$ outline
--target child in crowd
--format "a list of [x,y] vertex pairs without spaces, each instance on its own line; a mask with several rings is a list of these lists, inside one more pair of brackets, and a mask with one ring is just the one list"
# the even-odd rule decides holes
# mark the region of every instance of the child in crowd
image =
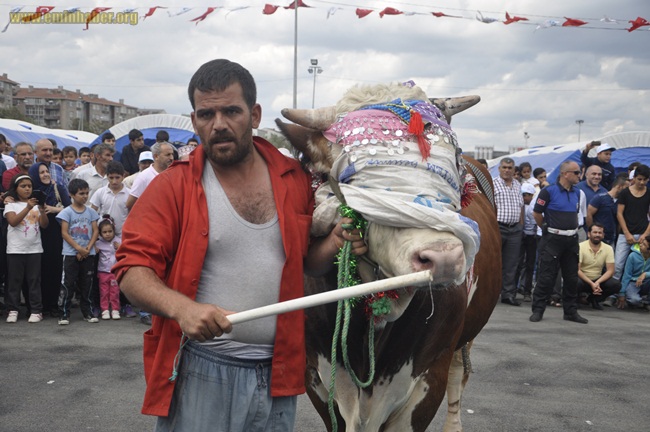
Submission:
[[108,214],[113,220],[115,225],[116,235],[120,235],[123,224],[128,214],[128,210],[126,204],[130,191],[123,183],[124,177],[124,169],[122,164],[117,161],[111,161],[107,163],[106,176],[108,180],[108,185],[102,187],[95,192],[90,200],[91,207],[100,214]]
[[62,150],[54,146],[53,150],[53,154],[51,162],[53,162],[57,164],[62,166],[63,162],[63,155]]
[[33,186],[31,178],[23,174],[13,178],[6,196],[11,197],[5,204],[4,215],[8,222],[7,239],[7,262],[9,270],[7,283],[6,298],[8,314],[7,323],[13,323],[17,321],[21,289],[25,282],[27,287],[27,301],[31,313],[27,322],[37,323],[43,320],[42,309],[41,284],[41,255],[43,251],[40,231],[48,226],[49,221],[44,208],[44,195],[42,200],[32,196]]
[[71,179],[70,177],[73,170],[79,166],[75,162],[77,158],[77,151],[75,147],[71,146],[67,146],[62,149],[63,159],[64,175],[65,173],[68,183]]
[[[631,250],[626,262],[621,282],[621,289],[618,295],[618,301],[617,306],[622,309],[628,304],[631,306],[647,308],[650,301],[647,296],[650,294],[650,277],[647,276],[650,271],[650,247],[648,238],[646,237],[641,241],[632,245]],[[642,299],[643,294],[646,298]]]
[[80,166],[90,163],[91,159],[91,149],[88,147],[83,147],[79,149],[79,157],[77,161],[77,165]]
[[96,211],[85,205],[89,195],[89,185],[84,179],[74,179],[69,182],[68,189],[73,203],[60,212],[56,217],[61,225],[61,231],[64,242],[62,252],[63,256],[64,276],[59,299],[59,325],[69,325],[71,301],[77,287],[81,293],[80,304],[81,311],[85,320],[91,323],[97,323],[99,319],[92,314],[91,291],[94,269],[94,260],[95,250],[94,246],[99,234],[97,222],[99,217]]
[[[120,292],[118,284],[115,277],[111,272],[111,268],[115,264],[116,260],[115,254],[121,243],[121,238],[116,235],[114,222],[109,214],[105,214],[100,222],[98,226],[100,235],[98,241],[94,244],[99,255],[98,272],[100,295],[101,318],[104,320],[112,319],[117,320],[121,319],[120,312]],[[109,312],[109,305],[111,310]]]

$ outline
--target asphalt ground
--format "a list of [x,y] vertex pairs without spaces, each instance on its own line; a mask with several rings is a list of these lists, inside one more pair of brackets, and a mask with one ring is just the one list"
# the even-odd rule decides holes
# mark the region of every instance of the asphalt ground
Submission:
[[[620,311],[609,307],[600,312],[585,307],[579,312],[591,321],[586,325],[563,321],[561,308],[549,307],[540,323],[529,323],[530,307],[527,303],[519,307],[498,304],[489,323],[475,342],[472,352],[473,370],[463,401],[463,424],[466,431],[650,431],[650,348],[650,313],[639,310]],[[142,332],[147,328],[135,318],[101,322],[97,324],[86,323],[76,308],[70,326],[59,326],[53,317],[35,325],[27,323],[24,313],[17,324],[0,323],[0,431],[152,431],[155,419],[139,414],[144,387],[141,354]],[[325,429],[306,396],[300,396],[295,431],[319,431]],[[446,409],[444,405],[427,431],[441,431]]]

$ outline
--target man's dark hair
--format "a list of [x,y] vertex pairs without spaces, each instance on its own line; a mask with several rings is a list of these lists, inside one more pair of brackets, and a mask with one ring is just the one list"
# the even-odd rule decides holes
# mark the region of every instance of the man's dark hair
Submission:
[[591,232],[594,227],[598,227],[604,230],[605,230],[605,228],[603,224],[599,222],[594,222],[589,228],[589,232]]
[[515,163],[513,159],[508,157],[504,157],[504,158],[500,160],[499,166],[508,165],[515,165]]
[[199,143],[199,141],[195,138],[191,138],[189,139],[188,139],[187,143],[188,145],[192,142],[196,143],[197,146]]
[[128,136],[130,141],[133,141],[137,139],[142,136],[143,136],[143,134],[140,130],[136,129],[132,129],[129,133]]
[[70,181],[68,185],[68,190],[70,194],[70,195],[74,195],[79,192],[79,190],[85,189],[89,189],[89,185],[85,180],[77,178],[75,178]]
[[635,178],[637,176],[642,176],[648,179],[650,179],[650,169],[647,165],[641,164],[636,167],[634,174]]
[[191,78],[188,88],[188,95],[192,108],[195,109],[194,94],[196,90],[203,92],[216,91],[222,91],[234,83],[239,83],[242,89],[243,97],[250,110],[256,104],[256,87],[255,82],[250,72],[239,64],[225,59],[216,59],[202,65]]
[[536,177],[547,171],[543,168],[539,167],[533,170],[533,177],[538,178]]
[[168,142],[169,140],[169,134],[168,132],[164,130],[161,130],[156,133],[156,142]]
[[77,157],[77,149],[73,146],[66,146],[62,149],[62,153],[65,157],[66,154],[73,153],[75,158]]
[[107,164],[106,173],[107,176],[113,174],[125,175],[124,174],[125,170],[121,162],[112,160],[114,161],[111,161]]
[[629,179],[629,175],[626,173],[621,173],[616,176],[616,177],[612,185],[612,189],[615,187],[626,184],[626,183]]
[[91,149],[88,147],[83,147],[79,149],[79,156],[80,156],[84,153],[91,153]]
[[6,143],[7,141],[5,135],[0,133],[0,143]]
[[59,155],[59,154],[63,155],[62,150],[56,147],[53,150],[53,156]]
[[104,142],[107,140],[111,139],[115,139],[115,135],[110,132],[107,132],[103,134],[101,139],[103,143]]
[[55,149],[58,147],[56,140],[55,140],[52,138],[47,138],[51,143]]
[[635,161],[630,164],[627,169],[629,173],[630,172],[633,171],[636,167],[640,165],[641,163],[637,161]]
[[522,162],[519,166],[519,167],[522,172],[524,168],[530,168],[532,171],[532,167],[530,163],[528,162]]

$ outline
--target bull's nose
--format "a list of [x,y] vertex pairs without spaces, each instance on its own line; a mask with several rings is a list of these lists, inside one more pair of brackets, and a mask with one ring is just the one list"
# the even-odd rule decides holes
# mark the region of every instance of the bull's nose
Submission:
[[444,244],[420,250],[412,255],[412,265],[415,271],[420,271],[431,270],[434,276],[433,284],[448,284],[460,277],[465,267],[465,258],[462,243],[458,242],[445,242]]

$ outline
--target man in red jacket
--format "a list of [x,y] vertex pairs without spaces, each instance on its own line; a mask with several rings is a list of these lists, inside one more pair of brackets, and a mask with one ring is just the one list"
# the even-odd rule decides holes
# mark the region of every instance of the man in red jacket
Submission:
[[202,65],[190,81],[189,90],[193,125],[202,142],[187,161],[178,162],[155,178],[142,195],[123,226],[123,240],[114,269],[123,291],[134,303],[154,313],[152,328],[145,333],[144,358],[147,385],[143,413],[159,416],[156,431],[200,431],[205,430],[240,431],[293,430],[296,396],[304,391],[304,315],[299,311],[232,326],[226,316],[230,313],[303,296],[303,270],[320,275],[333,265],[335,255],[344,240],[353,241],[354,253],[362,254],[367,250],[358,232],[346,232],[339,223],[329,236],[310,242],[309,234],[313,202],[310,179],[297,162],[284,156],[267,141],[251,135],[262,119],[254,81],[248,70],[227,60],[215,60]]

